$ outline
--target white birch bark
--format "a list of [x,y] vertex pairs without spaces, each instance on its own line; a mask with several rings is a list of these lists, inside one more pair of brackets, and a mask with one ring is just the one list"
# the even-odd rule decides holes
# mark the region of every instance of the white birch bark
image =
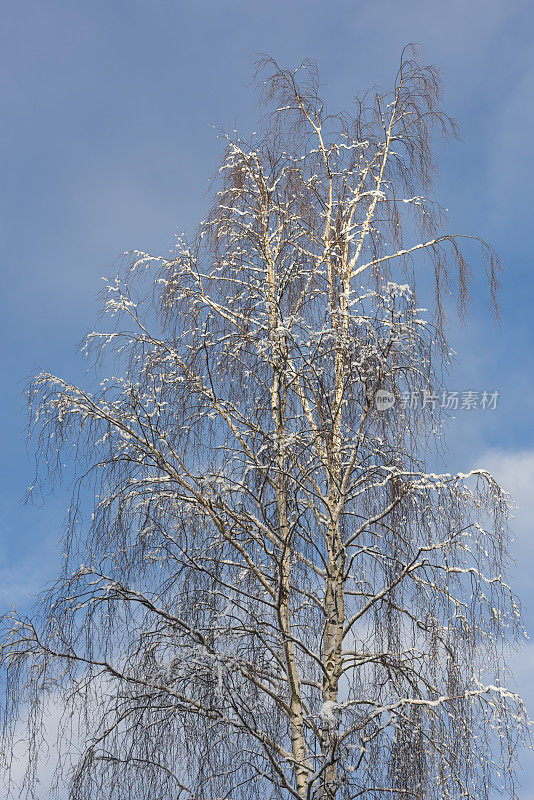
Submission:
[[[330,116],[317,95],[318,82],[312,64],[294,73],[264,62],[264,99],[272,104],[262,133],[248,143],[229,135],[214,206],[191,244],[181,238],[169,259],[137,253],[107,290],[106,311],[117,327],[89,335],[84,350],[100,358],[107,375],[93,392],[43,372],[30,387],[31,427],[46,476],[54,477],[70,454],[80,473],[67,526],[65,571],[32,618],[6,615],[0,653],[6,672],[4,743],[9,754],[20,710],[30,707],[29,737],[38,753],[41,703],[50,697],[82,726],[75,748],[66,725],[62,746],[81,755],[69,774],[72,799],[129,797],[336,800],[354,797],[479,800],[514,789],[511,760],[527,729],[522,700],[506,689],[503,653],[521,629],[517,603],[505,580],[507,499],[488,473],[436,474],[426,464],[423,445],[436,440],[440,412],[401,403],[414,392],[439,393],[438,373],[447,355],[440,295],[454,269],[465,300],[467,267],[459,250],[462,237],[442,232],[440,214],[426,197],[432,178],[431,134],[450,123],[440,108],[437,76],[405,53],[392,92],[348,115]],[[413,273],[420,255],[435,269],[436,306],[427,313],[419,309]],[[493,293],[498,265],[490,248],[481,242]],[[379,412],[374,399],[381,390],[391,393],[395,408]]]

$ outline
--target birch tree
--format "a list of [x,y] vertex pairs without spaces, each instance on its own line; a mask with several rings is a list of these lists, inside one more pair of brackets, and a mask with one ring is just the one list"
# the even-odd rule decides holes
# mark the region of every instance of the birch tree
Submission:
[[[439,403],[415,408],[403,399],[421,391],[439,398],[450,355],[442,322],[454,286],[461,315],[468,300],[469,269],[461,250],[466,239],[478,244],[494,304],[499,263],[490,246],[477,238],[446,232],[440,206],[429,198],[434,172],[432,136],[454,133],[454,124],[441,109],[439,75],[406,50],[390,91],[364,96],[349,113],[331,114],[319,96],[319,80],[312,62],[291,72],[265,57],[258,64],[257,83],[265,112],[260,130],[246,140],[228,132],[211,210],[192,239],[179,238],[169,258],[135,252],[106,287],[103,330],[89,334],[82,350],[100,370],[91,390],[42,372],[29,387],[31,430],[40,462],[34,493],[59,476],[65,462],[78,469],[65,534],[65,571],[28,618],[12,611],[4,619],[1,656],[6,672],[4,743],[6,758],[25,713],[32,756],[26,787],[31,793],[46,701],[63,705],[60,778],[73,800],[141,798],[195,800],[273,798],[303,800],[487,798],[514,792],[514,761],[528,724],[520,698],[507,688],[504,653],[522,634],[518,604],[505,580],[508,501],[495,481],[483,467],[463,475],[428,471],[443,434]],[[416,278],[429,310],[418,306]]]

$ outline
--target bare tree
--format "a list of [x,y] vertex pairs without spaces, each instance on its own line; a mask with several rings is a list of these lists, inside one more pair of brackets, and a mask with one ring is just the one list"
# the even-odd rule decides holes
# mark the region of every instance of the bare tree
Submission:
[[[259,62],[257,80],[266,111],[261,131],[248,142],[229,134],[212,210],[191,243],[181,238],[168,259],[137,252],[108,288],[105,309],[117,322],[110,332],[90,334],[83,349],[108,368],[107,375],[92,392],[43,372],[30,387],[31,422],[45,482],[60,472],[63,461],[79,465],[67,529],[65,571],[32,617],[6,616],[1,657],[8,673],[3,742],[8,751],[22,709],[30,709],[28,739],[37,753],[43,702],[64,703],[63,766],[72,798],[297,798],[303,800],[346,798],[489,798],[494,790],[514,793],[513,768],[517,744],[525,737],[526,717],[520,699],[505,688],[504,650],[522,633],[518,607],[505,580],[507,499],[485,469],[459,475],[429,473],[429,459],[441,437],[439,404],[415,408],[401,400],[414,391],[438,396],[450,352],[444,337],[442,296],[457,282],[460,314],[468,301],[468,267],[460,251],[462,236],[442,232],[441,208],[428,199],[434,171],[430,137],[455,130],[441,109],[439,75],[406,50],[391,91],[356,101],[353,113],[330,115],[321,99],[315,65],[307,62],[293,73],[266,57]],[[420,256],[425,294],[432,275],[433,305],[428,313],[418,307],[415,292],[416,261]],[[494,301],[499,264],[488,244],[479,241]],[[83,506],[92,509],[90,524],[82,519]]]

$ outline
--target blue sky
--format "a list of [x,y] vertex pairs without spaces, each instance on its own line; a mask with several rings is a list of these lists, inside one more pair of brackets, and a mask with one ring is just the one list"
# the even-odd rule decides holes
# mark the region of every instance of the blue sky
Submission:
[[[481,235],[496,248],[507,268],[502,284],[503,326],[491,326],[481,264],[475,258],[473,294],[469,323],[462,329],[453,321],[449,334],[460,357],[449,380],[450,388],[501,391],[497,411],[460,413],[450,430],[448,466],[453,470],[488,464],[518,500],[515,584],[523,600],[527,629],[534,630],[534,593],[529,576],[533,569],[534,401],[532,300],[534,284],[531,253],[534,101],[534,7],[526,0],[435,0],[311,1],[297,0],[245,1],[93,0],[84,3],[28,0],[3,5],[0,35],[0,102],[2,107],[0,221],[2,283],[0,324],[3,343],[1,520],[0,525],[0,601],[26,607],[29,596],[55,575],[61,554],[55,546],[69,495],[60,489],[41,510],[21,506],[18,500],[33,477],[25,447],[23,382],[40,368],[83,381],[83,365],[76,355],[76,343],[94,324],[101,276],[109,274],[118,255],[130,249],[167,253],[177,229],[192,230],[207,208],[207,183],[219,164],[220,146],[213,125],[252,130],[258,117],[250,81],[256,52],[269,52],[285,65],[296,65],[307,56],[318,60],[325,93],[332,107],[346,109],[354,95],[376,83],[389,85],[403,46],[412,41],[420,43],[424,62],[437,64],[444,74],[446,110],[462,122],[462,140],[439,148],[442,178],[435,191],[450,213],[450,230]],[[534,650],[531,644],[517,661],[518,684],[534,709],[534,692],[530,687]],[[534,758],[526,753],[521,800],[534,799]]]

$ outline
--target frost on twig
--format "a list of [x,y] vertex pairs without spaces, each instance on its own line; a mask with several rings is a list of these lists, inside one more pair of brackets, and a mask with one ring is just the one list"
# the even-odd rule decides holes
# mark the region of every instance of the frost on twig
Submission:
[[[317,95],[318,79],[312,63],[292,73],[265,59],[258,74],[263,100],[271,105],[261,132],[248,143],[229,133],[212,209],[191,243],[181,236],[168,259],[138,252],[104,292],[104,330],[89,335],[84,350],[104,375],[92,391],[42,372],[29,389],[30,427],[40,460],[35,492],[73,463],[77,471],[65,542],[65,571],[33,617],[6,616],[0,654],[7,671],[4,729],[5,753],[17,731],[17,715],[28,708],[32,763],[39,749],[42,702],[48,697],[62,707],[60,778],[69,782],[71,800],[132,797],[330,800],[354,797],[481,800],[513,789],[516,746],[525,736],[526,716],[520,699],[506,688],[502,651],[522,634],[519,607],[505,579],[508,499],[484,469],[457,475],[430,471],[427,456],[440,442],[439,410],[402,407],[403,392],[439,392],[442,363],[450,357],[444,334],[442,296],[456,277],[461,309],[466,305],[468,271],[457,236],[443,232],[439,207],[428,199],[433,171],[431,134],[452,127],[440,107],[437,75],[405,52],[391,94],[358,103],[352,115],[331,116]],[[434,304],[420,308],[416,283],[419,262],[435,276]],[[499,265],[488,246],[481,242],[492,293]],[[376,393],[385,389],[396,401],[391,409],[377,410]]]

